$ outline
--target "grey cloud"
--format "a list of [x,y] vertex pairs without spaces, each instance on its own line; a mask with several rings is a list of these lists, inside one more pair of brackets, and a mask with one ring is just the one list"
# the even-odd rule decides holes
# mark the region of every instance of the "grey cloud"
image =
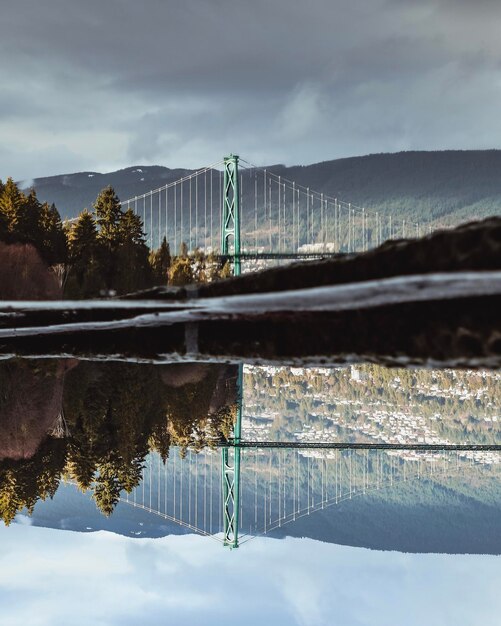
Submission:
[[[21,0],[2,8],[2,36],[0,40],[0,81],[9,87],[0,100],[0,142],[4,147],[0,175],[27,178],[67,171],[67,166],[93,170],[130,165],[137,160],[187,168],[218,159],[222,150],[237,151],[254,161],[302,163],[370,152],[409,148],[418,149],[499,147],[499,124],[491,103],[500,98],[501,41],[498,36],[501,8],[496,2],[454,2],[450,0],[374,0],[367,2],[348,0],[311,0],[308,4],[283,0],[249,2],[229,0],[159,0],[133,1]],[[59,161],[52,154],[61,145],[67,155]],[[42,155],[34,164],[33,153]]]

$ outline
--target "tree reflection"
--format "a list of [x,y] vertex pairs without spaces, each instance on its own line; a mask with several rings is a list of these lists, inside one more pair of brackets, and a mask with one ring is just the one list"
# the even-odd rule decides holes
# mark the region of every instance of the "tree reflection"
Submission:
[[37,501],[54,495],[61,479],[75,481],[82,491],[92,490],[97,507],[106,515],[111,514],[123,489],[129,492],[140,483],[145,459],[149,451],[157,451],[165,462],[171,446],[179,446],[183,456],[188,448],[198,451],[229,435],[236,413],[237,387],[237,370],[232,366],[179,364],[162,366],[64,361],[28,361],[14,360],[0,363],[0,516],[8,525],[17,513],[24,509],[31,513]]

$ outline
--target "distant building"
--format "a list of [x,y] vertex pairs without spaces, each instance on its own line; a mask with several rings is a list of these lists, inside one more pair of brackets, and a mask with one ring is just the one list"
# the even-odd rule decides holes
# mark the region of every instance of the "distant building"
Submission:
[[362,382],[367,379],[365,373],[361,372],[360,369],[355,366],[352,365],[350,368],[350,379],[355,382]]

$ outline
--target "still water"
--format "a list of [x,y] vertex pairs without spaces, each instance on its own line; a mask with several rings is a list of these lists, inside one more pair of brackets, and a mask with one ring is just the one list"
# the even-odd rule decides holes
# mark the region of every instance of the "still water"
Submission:
[[[501,545],[501,427],[501,374],[491,371],[389,369],[373,365],[315,369],[189,364],[161,366],[67,360],[11,361],[0,362],[0,513],[3,520],[0,591],[4,612],[0,624],[139,624],[142,612],[149,611],[149,624],[171,623],[168,614],[193,624],[216,623],[239,607],[240,623],[250,624],[264,618],[275,623],[330,624],[494,623],[500,605],[494,591]],[[227,444],[239,419],[241,449]],[[76,599],[78,589],[95,596],[91,604]],[[470,594],[468,612],[459,609],[465,593]],[[121,588],[113,603],[105,591]],[[65,589],[66,597],[55,598],[55,589]],[[35,620],[33,607],[42,606]],[[24,609],[14,600],[22,596]],[[426,594],[426,607],[418,598]]]

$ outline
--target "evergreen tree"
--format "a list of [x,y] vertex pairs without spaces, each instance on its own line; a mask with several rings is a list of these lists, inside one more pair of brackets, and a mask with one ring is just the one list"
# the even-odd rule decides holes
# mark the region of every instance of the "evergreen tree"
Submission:
[[164,464],[167,460],[169,456],[169,451],[171,444],[171,436],[166,419],[155,425],[149,439],[148,443],[151,451],[156,451],[160,456]]
[[43,231],[43,226],[41,222],[41,214],[42,206],[37,197],[34,189],[31,189],[28,195],[24,197],[17,215],[17,223],[16,227],[12,229],[16,236],[20,241],[32,243],[36,246],[40,253],[44,256],[43,243],[44,234]]
[[94,491],[94,497],[96,504],[101,512],[106,516],[110,516],[119,500],[120,496],[121,486],[117,477],[116,464],[113,451],[108,458],[99,464],[99,475],[96,479]]
[[125,213],[121,213],[118,230],[118,240],[120,244],[128,244],[147,247],[145,238],[145,234],[143,230],[143,225],[140,216],[135,214],[131,207]]
[[67,259],[67,247],[66,236],[64,232],[62,222],[58,211],[54,204],[43,203],[40,207],[38,215],[38,228],[40,235],[39,247],[44,258],[52,265],[59,263],[64,263]]
[[56,491],[64,468],[67,444],[66,440],[47,437],[33,456],[19,461],[7,460],[0,461],[0,517],[7,526],[12,522],[16,514],[25,509],[31,514],[37,501],[53,497]]
[[85,209],[79,216],[76,222],[69,232],[68,238],[69,250],[69,257],[72,264],[82,261],[85,263],[94,255],[98,246],[98,239],[96,225],[92,215]]
[[152,279],[152,271],[148,259],[148,248],[145,241],[141,218],[130,208],[122,214],[119,225],[119,238],[120,244],[116,254],[117,268],[117,274],[114,288],[121,293],[126,293],[150,286]]
[[77,221],[70,230],[68,234],[69,262],[70,268],[67,289],[67,294],[71,297],[90,297],[98,295],[100,290],[103,286],[103,281],[101,276],[100,257],[99,251],[100,247],[96,226],[93,216],[85,209],[80,215]]
[[99,230],[99,238],[105,245],[111,249],[116,249],[120,241],[120,232],[123,213],[122,213],[119,199],[112,186],[108,186],[100,192],[93,206]]
[[94,204],[94,210],[98,227],[98,239],[101,244],[99,251],[101,256],[100,261],[104,281],[107,289],[112,290],[116,288],[116,280],[119,269],[117,255],[117,251],[122,239],[122,221],[123,215],[121,208],[119,199],[112,187],[108,186],[100,192]]
[[[7,218],[0,209],[0,241],[4,241],[7,237],[7,233],[8,229],[7,224]],[[0,198],[2,197],[5,186],[0,178]]]
[[[0,241],[6,241],[8,238],[8,223],[7,218],[4,213],[3,214],[0,210]],[[1,196],[1,192],[0,190],[0,194]]]
[[38,199],[35,190],[31,189],[27,196],[20,191],[14,181],[10,177],[5,185],[0,185],[0,235],[5,239],[16,242],[30,243],[34,245],[44,260],[50,265],[64,262],[66,258],[66,241],[59,213],[54,205],[41,204]]
[[19,233],[24,228],[26,207],[26,198],[23,193],[19,190],[13,179],[9,177],[2,190],[0,197],[0,212],[5,218],[7,223],[8,231],[15,234]]
[[156,284],[160,284],[162,285],[167,283],[168,274],[171,264],[171,257],[169,244],[164,236],[160,248],[150,253],[149,257],[149,261],[153,271],[153,276]]

